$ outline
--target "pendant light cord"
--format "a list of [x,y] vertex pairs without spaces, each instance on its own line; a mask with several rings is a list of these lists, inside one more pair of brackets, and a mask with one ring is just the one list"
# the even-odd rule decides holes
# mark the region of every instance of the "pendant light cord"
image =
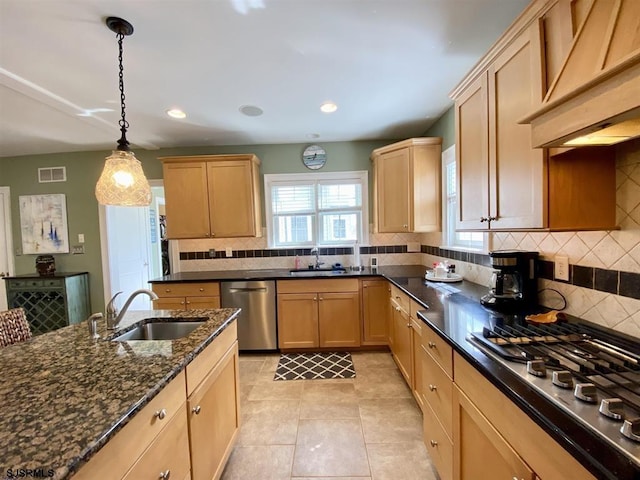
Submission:
[[118,58],[119,64],[119,85],[121,105],[121,118],[119,122],[121,133],[121,138],[117,141],[118,145],[117,150],[124,151],[130,151],[129,147],[129,143],[126,137],[126,132],[130,124],[126,121],[125,114],[125,107],[126,109],[125,100],[124,86],[123,67],[123,43],[124,33],[117,33],[119,52]]

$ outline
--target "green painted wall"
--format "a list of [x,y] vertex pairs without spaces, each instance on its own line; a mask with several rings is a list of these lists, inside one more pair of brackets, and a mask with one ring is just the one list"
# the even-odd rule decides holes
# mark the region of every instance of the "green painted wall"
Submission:
[[455,112],[453,106],[444,113],[442,115],[427,131],[424,136],[433,137],[442,137],[443,139],[442,150],[445,150],[455,143]]
[[[0,158],[0,186],[9,186],[11,191],[12,224],[16,274],[35,273],[35,255],[21,255],[21,240],[18,196],[23,195],[61,193],[66,195],[68,228],[70,245],[77,244],[77,237],[80,232],[85,234],[85,255],[55,254],[57,271],[86,271],[90,273],[91,306],[93,311],[103,311],[104,307],[100,236],[98,214],[98,206],[94,193],[94,188],[103,166],[104,158],[111,152],[99,151]],[[261,160],[261,173],[308,173],[313,176],[314,172],[305,168],[301,161],[301,153],[307,144],[298,144],[170,148],[153,151],[134,149],[137,157],[142,163],[145,173],[149,179],[162,179],[162,163],[156,159],[161,156],[233,153],[255,153]],[[337,171],[368,170],[370,183],[372,179],[370,157],[372,150],[397,140],[371,141],[321,143],[327,151],[327,164],[318,172]],[[67,172],[67,182],[38,184],[37,177],[38,167],[66,166]]]

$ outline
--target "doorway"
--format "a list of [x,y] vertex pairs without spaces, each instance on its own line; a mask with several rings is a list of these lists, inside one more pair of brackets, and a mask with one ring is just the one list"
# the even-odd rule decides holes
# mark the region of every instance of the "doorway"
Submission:
[[[11,276],[14,271],[14,265],[12,235],[11,219],[10,198],[10,191],[9,187],[0,187],[0,277]],[[0,281],[0,311],[8,309],[5,281]]]
[[[116,292],[123,292],[117,303],[121,307],[126,299],[134,290],[151,288],[148,280],[163,276],[160,222],[160,213],[164,206],[164,192],[162,180],[151,180],[152,200],[150,207],[130,207],[100,206],[100,220],[105,306]],[[140,295],[135,298],[130,307],[131,310],[152,310],[151,300],[146,295]]]

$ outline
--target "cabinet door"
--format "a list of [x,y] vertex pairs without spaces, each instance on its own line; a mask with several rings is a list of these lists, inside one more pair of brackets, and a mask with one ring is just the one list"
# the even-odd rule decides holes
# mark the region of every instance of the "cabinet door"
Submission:
[[519,37],[493,62],[488,71],[489,125],[490,229],[542,228],[546,226],[546,187],[544,163],[546,154],[544,149],[532,149],[530,125],[517,123],[540,104],[542,97],[542,62],[540,40],[540,25],[536,23]]
[[453,391],[454,399],[454,479],[492,480],[500,478],[511,479],[534,480],[535,474],[519,456],[466,396],[456,386]]
[[207,163],[211,235],[217,237],[232,237],[255,236],[255,220],[252,173],[252,164],[248,161],[217,161]]
[[420,408],[420,409],[424,411],[424,400],[423,369],[422,352],[424,351],[422,347],[422,337],[421,339],[422,329],[421,322],[412,317],[411,322],[410,335],[411,333],[411,350],[412,372],[412,383],[411,385],[414,397]]
[[186,310],[201,309],[215,309],[220,308],[220,297],[216,296],[205,296],[201,297],[186,297]]
[[409,188],[410,156],[408,148],[403,148],[398,150],[380,155],[376,160],[376,169],[378,204],[378,232],[383,233],[406,232],[413,230],[410,224],[410,199],[411,193]]
[[357,292],[349,292],[345,293],[318,293],[319,347],[355,347],[360,346],[360,307],[359,296]]
[[457,228],[464,229],[488,229],[489,195],[488,132],[487,89],[487,76],[483,73],[455,102],[456,134],[457,178],[458,220]]
[[163,163],[163,177],[167,223],[166,236],[171,239],[184,238],[205,238],[210,236],[209,211],[209,200],[207,186],[206,162],[183,162],[179,163]]
[[362,340],[362,345],[386,345],[388,341],[387,325],[388,321],[389,303],[388,282],[379,280],[364,280],[362,283],[362,317],[363,321]]
[[408,313],[397,305],[393,312],[393,347],[392,351],[394,359],[403,376],[408,385],[412,385],[412,373],[411,350],[412,338],[411,340],[410,318]]
[[238,349],[236,341],[203,382],[188,399],[189,431],[191,454],[191,468],[193,480],[209,480],[220,477],[226,461],[231,452],[235,438],[239,429],[239,420]]
[[283,349],[300,348],[311,348],[319,346],[317,293],[302,293],[300,294],[282,294],[278,295],[278,316],[277,314],[279,348]]
[[179,310],[185,310],[186,306],[185,297],[165,297],[153,301],[153,309]]

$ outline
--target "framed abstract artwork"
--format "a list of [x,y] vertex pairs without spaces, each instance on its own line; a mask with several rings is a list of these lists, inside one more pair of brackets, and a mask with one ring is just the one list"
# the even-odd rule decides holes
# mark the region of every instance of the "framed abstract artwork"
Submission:
[[66,203],[66,198],[64,194],[46,194],[42,195],[31,195],[19,196],[19,203],[23,254],[68,253],[69,249]]

